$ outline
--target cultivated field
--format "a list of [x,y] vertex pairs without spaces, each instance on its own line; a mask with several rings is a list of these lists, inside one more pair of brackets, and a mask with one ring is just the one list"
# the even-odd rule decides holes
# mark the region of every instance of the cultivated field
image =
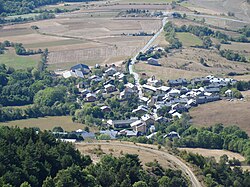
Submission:
[[197,126],[209,126],[213,125],[217,123],[221,123],[225,125],[226,126],[232,125],[236,125],[247,132],[249,136],[250,134],[250,91],[246,91],[248,92],[243,92],[244,98],[245,96],[244,100],[238,100],[230,101],[224,100],[206,104],[198,106],[199,107],[193,108],[190,112],[190,116],[191,114],[193,124]]
[[[91,66],[95,65],[96,63],[103,64],[107,64],[119,62],[130,57],[140,50],[150,38],[146,36],[136,37],[123,35],[123,34],[136,33],[142,31],[150,33],[156,32],[161,26],[161,20],[157,18],[117,18],[116,16],[120,11],[135,8],[133,5],[125,4],[120,5],[108,4],[105,6],[99,3],[94,4],[86,8],[86,3],[78,4],[81,9],[80,11],[69,13],[60,14],[54,19],[39,21],[30,23],[4,26],[4,27],[0,29],[0,41],[9,40],[13,42],[23,43],[25,47],[30,49],[47,48],[50,50],[48,61],[49,67],[51,69],[61,69],[68,68],[77,63],[85,63]],[[141,9],[157,10],[160,9],[168,9],[167,5],[139,5],[137,7]],[[36,31],[31,29],[32,24],[38,26],[39,30]],[[75,6],[74,4],[70,4],[70,6]],[[55,5],[59,7],[64,5]]]
[[[82,124],[72,122],[72,120],[70,116],[55,116],[57,117],[53,117],[35,118],[27,119],[23,120],[19,120],[7,122],[0,123],[0,126],[16,126],[21,128],[25,128],[25,127],[29,128],[34,127],[39,127],[41,131],[42,130],[51,130],[55,127],[61,126],[65,131],[73,131],[79,129],[85,129],[83,128],[87,126]],[[94,127],[90,127],[90,131],[93,132],[97,132],[98,130],[98,129]]]
[[242,162],[245,161],[245,158],[241,155],[237,153],[232,152],[225,150],[210,149],[196,148],[177,148],[182,151],[186,150],[185,151],[194,153],[199,154],[205,157],[214,157],[218,163],[218,160],[219,162],[221,156],[226,155],[230,158],[228,159],[233,159],[233,158],[237,159]]

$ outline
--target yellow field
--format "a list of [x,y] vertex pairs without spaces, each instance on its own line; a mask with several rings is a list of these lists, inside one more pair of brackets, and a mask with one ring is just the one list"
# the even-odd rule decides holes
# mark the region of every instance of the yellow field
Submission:
[[209,126],[213,125],[217,123],[221,123],[225,125],[226,126],[232,125],[236,125],[247,132],[249,136],[250,134],[250,127],[249,123],[250,119],[250,91],[246,91],[248,92],[243,92],[243,94],[245,98],[243,101],[239,100],[229,101],[224,100],[206,104],[204,104],[194,108],[190,111],[190,116],[191,114],[193,124],[197,126]]
[[[37,127],[41,129],[39,130],[51,130],[55,127],[61,126],[65,131],[73,131],[79,129],[85,129],[83,128],[87,126],[82,124],[72,122],[72,120],[70,116],[59,116],[61,117],[55,116],[57,117],[52,117],[36,118],[21,120],[12,121],[8,122],[0,123],[0,126],[16,126],[21,128],[28,127],[26,128]],[[95,132],[99,131],[98,130],[98,128],[94,127],[90,127],[90,131]]]
[[237,153],[232,152],[225,150],[210,149],[196,148],[177,148],[182,151],[186,150],[185,151],[199,154],[205,157],[215,157],[216,161],[219,161],[221,156],[226,155],[231,159],[235,158],[242,162],[243,161],[245,161],[245,158],[241,155]]

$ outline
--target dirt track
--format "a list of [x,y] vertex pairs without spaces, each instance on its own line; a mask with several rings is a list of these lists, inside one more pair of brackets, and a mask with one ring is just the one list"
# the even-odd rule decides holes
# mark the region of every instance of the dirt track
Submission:
[[77,143],[76,146],[79,149],[84,146],[104,145],[110,145],[120,147],[128,147],[134,149],[138,149],[154,153],[160,155],[166,159],[171,161],[178,165],[179,167],[189,178],[193,187],[199,187],[203,186],[201,184],[190,168],[182,161],[176,157],[164,151],[155,149],[151,147],[147,147],[142,145],[143,144],[138,145],[140,144],[133,145],[135,144],[125,144],[117,142],[109,142],[111,143],[105,142],[104,142],[84,143],[86,142],[82,143]]

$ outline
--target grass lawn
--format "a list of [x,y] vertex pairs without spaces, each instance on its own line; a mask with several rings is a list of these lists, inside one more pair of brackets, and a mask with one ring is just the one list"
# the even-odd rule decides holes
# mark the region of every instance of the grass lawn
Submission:
[[181,41],[183,45],[188,47],[189,46],[197,46],[195,45],[201,46],[202,44],[202,40],[200,39],[196,36],[190,33],[185,33],[186,32],[182,33],[176,33],[177,38]]
[[[0,123],[0,126],[16,126],[22,128],[28,127],[26,128],[33,127],[39,127],[41,131],[42,130],[51,130],[55,127],[60,126],[66,131],[71,131],[79,129],[85,129],[83,128],[87,126],[86,125],[78,123],[74,123],[71,118],[71,116],[52,116],[54,117],[35,118],[27,119],[23,120],[19,120],[7,122]],[[99,128],[95,127],[90,127],[90,131],[93,132],[97,132]]]
[[0,57],[0,64],[4,64],[10,67],[12,67],[16,69],[24,69],[34,67],[36,67],[40,57],[40,55],[24,56],[20,56],[15,54],[14,50],[10,49],[11,50],[5,51],[5,54],[1,54]]

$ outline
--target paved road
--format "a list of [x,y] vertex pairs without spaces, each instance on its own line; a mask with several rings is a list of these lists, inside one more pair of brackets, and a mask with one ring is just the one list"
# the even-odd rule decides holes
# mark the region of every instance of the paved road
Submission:
[[129,67],[129,73],[134,75],[135,81],[136,84],[139,90],[139,97],[142,97],[143,95],[141,85],[139,83],[139,76],[135,71],[134,73],[133,66],[135,64],[136,60],[136,58],[139,54],[141,52],[143,53],[147,51],[155,40],[161,33],[163,30],[164,26],[167,21],[167,17],[164,17],[162,21],[162,26],[156,34],[155,32],[155,34],[147,43],[131,60]]
[[98,142],[94,143],[78,143],[76,144],[80,146],[89,145],[109,145],[122,147],[126,147],[143,150],[149,152],[159,155],[160,155],[166,159],[166,160],[170,160],[179,166],[182,171],[188,176],[191,182],[193,187],[202,187],[201,183],[199,181],[190,168],[182,161],[176,157],[166,152],[154,149],[149,148],[139,145],[124,144],[116,142],[106,143],[108,142]]

